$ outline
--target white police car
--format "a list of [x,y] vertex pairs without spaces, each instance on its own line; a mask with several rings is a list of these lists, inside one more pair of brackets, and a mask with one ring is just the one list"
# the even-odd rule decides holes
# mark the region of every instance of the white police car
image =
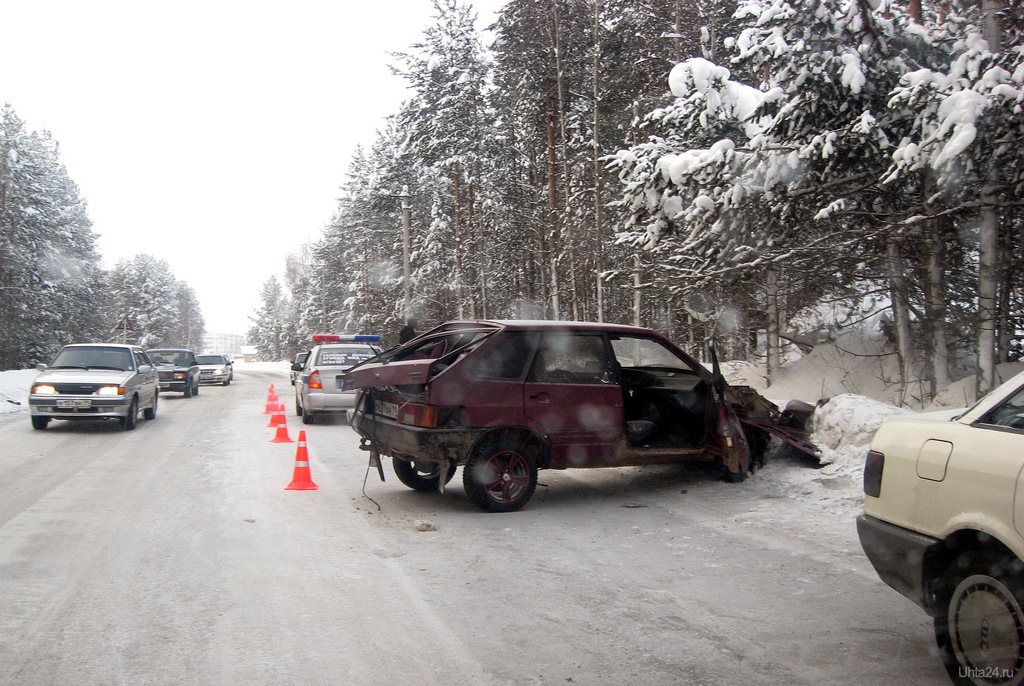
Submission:
[[301,416],[304,424],[314,424],[316,415],[343,414],[354,406],[356,391],[342,391],[342,385],[345,372],[354,365],[376,356],[383,350],[379,347],[380,335],[315,335],[311,338],[315,344],[303,362],[294,362],[291,369],[298,374],[294,385],[296,415]]

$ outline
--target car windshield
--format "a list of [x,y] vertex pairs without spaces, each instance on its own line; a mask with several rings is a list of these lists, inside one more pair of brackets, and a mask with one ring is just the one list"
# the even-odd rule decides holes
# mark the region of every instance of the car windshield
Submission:
[[80,346],[82,347],[64,348],[58,353],[50,364],[50,368],[100,368],[127,371],[133,369],[132,356],[128,348],[92,347]]
[[197,364],[220,365],[225,363],[223,356],[217,355],[201,355],[196,357]]
[[181,366],[190,364],[189,354],[179,351],[163,351],[151,350],[146,352],[151,360],[156,364],[177,365]]

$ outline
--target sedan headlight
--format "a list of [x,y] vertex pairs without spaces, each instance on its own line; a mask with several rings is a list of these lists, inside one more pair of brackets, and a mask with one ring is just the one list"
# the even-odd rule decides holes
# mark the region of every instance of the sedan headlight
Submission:
[[126,389],[121,386],[105,386],[99,388],[96,393],[101,396],[117,396],[126,394]]
[[177,380],[183,380],[187,378],[187,374],[185,373],[176,372],[175,374],[174,372],[174,379]]
[[31,393],[41,395],[56,395],[57,393],[56,388],[50,385],[42,384],[40,385],[36,385],[31,388]]

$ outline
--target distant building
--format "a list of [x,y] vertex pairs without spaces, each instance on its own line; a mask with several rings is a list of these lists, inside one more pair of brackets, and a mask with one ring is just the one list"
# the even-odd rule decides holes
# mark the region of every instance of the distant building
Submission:
[[210,354],[219,354],[233,356],[242,354],[242,346],[245,345],[245,336],[239,334],[207,333],[203,337],[203,349],[199,352]]

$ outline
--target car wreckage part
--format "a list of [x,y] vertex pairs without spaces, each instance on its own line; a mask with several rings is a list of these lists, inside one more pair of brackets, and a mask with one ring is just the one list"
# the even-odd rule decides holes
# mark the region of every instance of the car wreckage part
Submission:
[[[401,482],[408,487],[420,491],[434,491],[439,490],[439,475],[442,467],[439,463],[398,457],[393,457],[392,465],[396,475]],[[445,480],[446,485],[453,478],[456,468],[455,464],[449,464],[448,470]]]

